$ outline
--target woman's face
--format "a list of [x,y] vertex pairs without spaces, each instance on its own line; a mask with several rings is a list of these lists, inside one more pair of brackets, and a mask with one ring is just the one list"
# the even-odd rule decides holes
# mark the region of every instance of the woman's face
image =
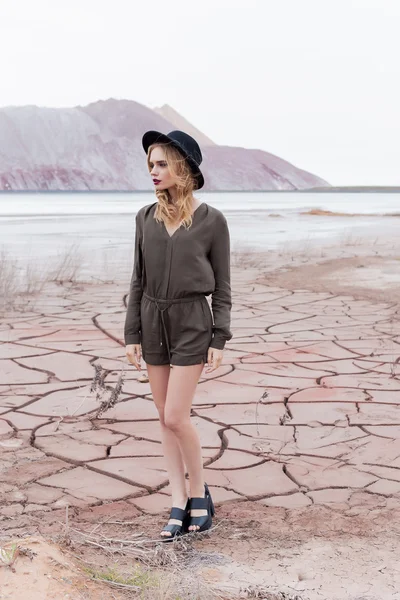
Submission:
[[175,181],[169,170],[164,151],[161,147],[156,147],[151,151],[150,160],[150,173],[153,180],[154,185],[156,190],[162,190],[167,189],[175,185]]

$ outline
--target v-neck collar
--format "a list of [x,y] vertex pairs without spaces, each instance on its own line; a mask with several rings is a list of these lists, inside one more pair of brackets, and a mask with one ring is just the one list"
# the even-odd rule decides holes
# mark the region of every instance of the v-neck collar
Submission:
[[[172,240],[176,235],[182,228],[182,224],[170,235],[165,225],[164,221],[163,220],[161,224],[163,229],[170,240]],[[201,202],[201,203],[195,210],[192,215],[192,220],[194,221],[195,216],[198,211],[202,205],[206,204],[205,202]]]

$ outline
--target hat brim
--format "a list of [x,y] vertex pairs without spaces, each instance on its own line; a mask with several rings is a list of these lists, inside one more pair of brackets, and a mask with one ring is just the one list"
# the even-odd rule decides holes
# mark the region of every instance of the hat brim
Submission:
[[201,189],[204,185],[204,178],[200,169],[196,162],[190,157],[180,145],[180,144],[166,135],[160,132],[151,130],[145,133],[142,138],[142,145],[145,152],[148,153],[148,149],[152,144],[157,143],[169,144],[174,146],[182,155],[186,159],[190,166],[193,174],[197,183],[197,189]]

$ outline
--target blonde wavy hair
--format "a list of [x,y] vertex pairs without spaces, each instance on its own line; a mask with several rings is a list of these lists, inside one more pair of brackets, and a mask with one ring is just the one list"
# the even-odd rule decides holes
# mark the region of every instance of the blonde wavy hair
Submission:
[[177,192],[174,203],[168,189],[155,191],[158,201],[158,205],[155,212],[155,218],[158,222],[163,221],[167,224],[171,224],[177,221],[182,223],[188,229],[192,223],[192,204],[193,192],[197,187],[196,179],[187,161],[173,145],[160,143],[156,143],[149,146],[147,156],[147,162],[149,171],[151,171],[150,162],[150,158],[152,150],[157,147],[161,147],[165,153],[165,157],[170,173],[175,179]]

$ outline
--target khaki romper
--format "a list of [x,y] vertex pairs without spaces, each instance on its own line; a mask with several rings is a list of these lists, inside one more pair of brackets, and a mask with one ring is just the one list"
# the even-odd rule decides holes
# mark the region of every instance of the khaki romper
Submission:
[[[223,349],[226,343],[232,336],[230,329],[231,296],[230,275],[230,242],[227,222],[221,211],[203,202],[194,212],[192,224],[188,230],[183,225],[170,236],[163,222],[157,222],[154,218],[157,202],[140,208],[136,216],[134,265],[132,275],[124,330],[125,344],[141,344],[144,361],[148,364],[159,365],[167,364],[184,366],[207,362],[208,347]],[[206,297],[211,294],[211,309]]]

